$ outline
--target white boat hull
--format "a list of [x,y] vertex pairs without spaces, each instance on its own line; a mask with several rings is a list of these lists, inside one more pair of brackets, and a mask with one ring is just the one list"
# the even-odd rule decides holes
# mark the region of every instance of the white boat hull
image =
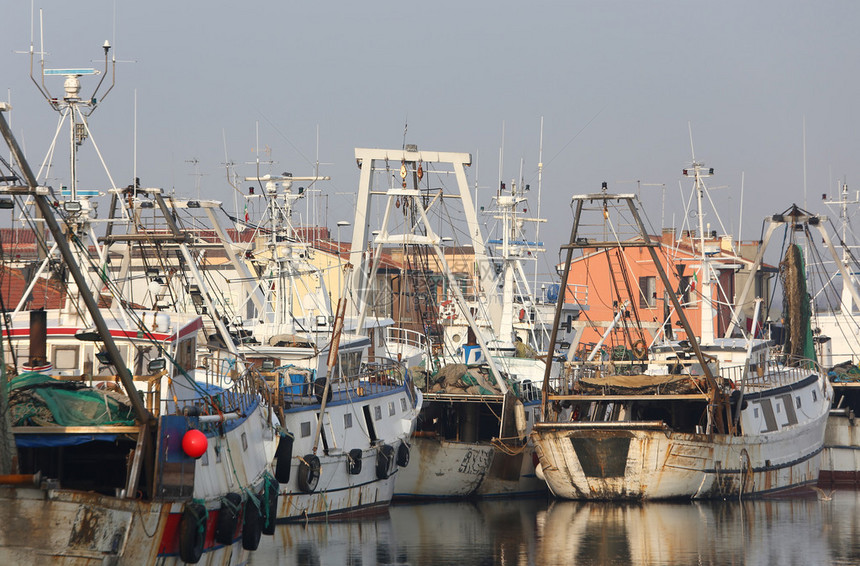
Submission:
[[395,496],[399,498],[458,498],[470,496],[474,494],[489,471],[493,460],[493,447],[486,443],[459,442],[418,436],[412,438],[412,452],[411,465],[398,471]]
[[[303,462],[310,462],[314,456],[314,437],[319,405],[307,407],[298,406],[284,412],[283,428],[294,435],[291,453],[282,455],[290,458],[289,478],[281,483],[278,520],[284,522],[342,519],[384,511],[395,493],[395,477],[416,464],[415,449],[408,444],[422,402],[410,386],[389,387],[382,392],[362,397],[355,392],[339,391],[327,408],[315,456],[319,461],[319,478],[312,490],[298,481],[303,472]],[[350,466],[350,451],[361,450],[360,465]],[[393,455],[385,465],[380,464],[386,445]],[[410,454],[405,466],[397,464],[403,450]]]
[[846,409],[833,409],[828,418],[821,464],[820,483],[827,485],[855,485],[860,483],[860,429],[852,410]]

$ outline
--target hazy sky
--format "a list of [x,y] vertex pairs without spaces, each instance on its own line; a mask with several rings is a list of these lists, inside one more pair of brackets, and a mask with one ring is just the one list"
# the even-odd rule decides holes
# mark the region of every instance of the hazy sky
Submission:
[[[88,0],[83,2],[45,1],[35,5],[35,42],[39,50],[38,9],[43,8],[47,67],[101,66],[103,40],[110,39],[117,55],[117,85],[89,121],[118,185],[132,180],[134,98],[137,94],[137,172],[145,186],[161,186],[191,197],[200,191],[233,207],[233,195],[225,180],[225,138],[228,159],[239,164],[254,161],[258,126],[262,159],[276,161],[271,170],[310,175],[318,155],[328,182],[328,227],[352,216],[351,194],[359,181],[352,150],[355,146],[400,148],[408,121],[407,142],[428,150],[472,152],[483,205],[497,186],[504,123],[503,181],[518,177],[520,164],[536,198],[540,119],[544,118],[543,214],[551,221],[542,234],[552,257],[570,230],[570,195],[598,190],[604,180],[614,192],[635,192],[636,182],[666,184],[666,225],[681,223],[680,171],[691,161],[689,123],[692,127],[697,159],[717,169],[712,180],[727,230],[738,233],[742,172],[744,176],[743,238],[758,238],[762,217],[806,201],[811,212],[826,212],[820,194],[834,194],[839,181],[860,190],[860,114],[860,3],[853,1],[807,2],[790,1],[512,2],[228,2],[221,0],[122,2]],[[31,39],[31,2],[16,0],[5,5],[0,40],[1,98],[12,98],[12,126],[35,166],[42,160],[53,134],[56,117],[30,81],[28,49]],[[662,190],[650,185],[642,189],[646,212],[655,227],[660,223]],[[106,178],[88,165],[80,186],[105,188]],[[53,178],[65,178],[68,169],[64,146],[57,154]],[[48,86],[56,96],[63,90],[61,78],[49,78]],[[806,187],[804,196],[803,121],[806,128]],[[92,147],[82,147],[82,163],[91,163]],[[87,95],[96,84],[90,77],[82,89]],[[239,165],[242,175],[253,174],[252,165]]]

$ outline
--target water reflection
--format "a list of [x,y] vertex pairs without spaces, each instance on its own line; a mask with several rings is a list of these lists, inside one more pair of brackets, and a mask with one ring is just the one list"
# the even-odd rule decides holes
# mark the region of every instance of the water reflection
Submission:
[[252,554],[250,564],[375,566],[395,564],[414,565],[485,565],[526,566],[630,564],[688,565],[851,564],[860,563],[860,491],[837,491],[830,502],[812,498],[733,502],[619,504],[584,502],[529,500],[395,505],[386,516],[341,523],[278,526],[275,537],[264,537],[259,550]]

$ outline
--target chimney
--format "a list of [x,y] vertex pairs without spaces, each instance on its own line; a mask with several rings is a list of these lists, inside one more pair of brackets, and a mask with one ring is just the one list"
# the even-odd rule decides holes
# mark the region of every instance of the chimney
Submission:
[[29,358],[28,362],[24,365],[24,369],[30,371],[38,371],[48,365],[47,360],[47,314],[44,309],[30,310],[30,327]]

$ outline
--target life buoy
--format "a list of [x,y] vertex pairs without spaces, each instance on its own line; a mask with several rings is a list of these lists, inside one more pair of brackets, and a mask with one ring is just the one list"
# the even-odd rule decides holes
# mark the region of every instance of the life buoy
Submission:
[[262,526],[262,534],[269,535],[274,535],[277,517],[279,490],[279,483],[269,476],[267,476],[264,486],[264,491],[260,500],[265,504],[265,515]]
[[221,500],[221,508],[218,515],[214,537],[215,541],[221,544],[228,545],[232,543],[236,534],[238,524],[241,513],[241,507],[242,499],[240,494],[236,493],[227,493]]
[[243,517],[242,543],[243,549],[252,551],[258,548],[262,533],[261,528],[261,515],[259,505],[255,500],[249,497],[245,502]]
[[[314,382],[313,386],[314,394],[319,402],[321,402],[325,391],[326,378],[322,377],[318,377]],[[327,402],[330,402],[332,399],[332,391],[330,387],[327,396]]]
[[281,434],[276,452],[276,456],[275,477],[278,482],[285,484],[289,482],[292,463],[292,451],[294,438],[291,433]]
[[398,467],[407,467],[409,463],[410,455],[410,450],[408,444],[404,441],[402,441],[399,446],[397,452],[397,459],[396,459]]
[[356,475],[360,473],[362,468],[362,459],[363,453],[361,449],[353,449],[349,451],[347,461],[348,473],[352,475]]
[[520,309],[519,314],[519,321],[523,321],[525,318],[526,313],[525,309]]
[[376,474],[379,479],[386,479],[390,476],[392,464],[394,460],[394,449],[391,445],[383,444],[379,448],[377,454]]
[[452,320],[457,318],[457,312],[453,300],[447,300],[440,303],[439,314],[440,318],[448,320]]
[[647,354],[647,345],[643,339],[639,339],[633,344],[632,349],[633,356],[638,360],[642,360],[646,358]]
[[318,457],[313,454],[308,454],[303,457],[300,462],[298,472],[298,486],[302,492],[311,493],[315,490],[320,477],[321,465]]
[[179,543],[180,557],[183,562],[194,564],[198,562],[202,556],[205,541],[206,527],[206,517],[207,513],[204,505],[197,503],[187,503],[184,509],[179,528]]

